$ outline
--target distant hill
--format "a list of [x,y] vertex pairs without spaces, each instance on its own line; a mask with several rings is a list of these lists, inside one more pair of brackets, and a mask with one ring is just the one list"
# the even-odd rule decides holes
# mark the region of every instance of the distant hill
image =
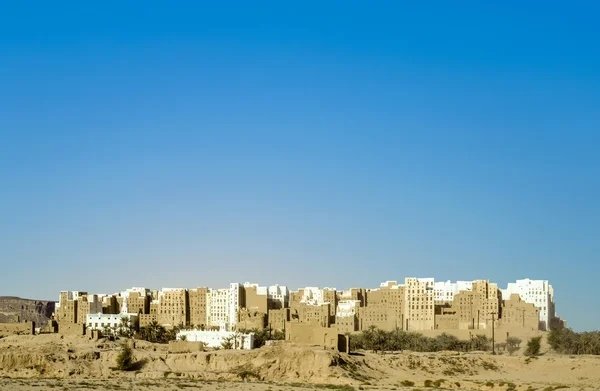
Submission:
[[36,321],[36,327],[44,327],[55,310],[55,301],[33,300],[10,296],[0,296],[0,323],[14,323],[26,321]]

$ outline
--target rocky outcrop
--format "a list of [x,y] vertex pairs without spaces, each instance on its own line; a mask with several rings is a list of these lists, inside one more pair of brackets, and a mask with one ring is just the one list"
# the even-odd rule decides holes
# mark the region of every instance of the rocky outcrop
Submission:
[[36,323],[36,327],[44,327],[54,312],[55,310],[55,301],[48,301],[32,300],[8,296],[0,296],[0,323],[34,322]]
[[135,341],[134,355],[135,359],[134,370],[126,372],[114,371],[117,356],[121,350],[121,341],[94,340],[81,336],[63,336],[56,334],[43,334],[35,336],[14,336],[0,339],[0,377],[7,376],[24,378],[35,377],[58,378],[78,376],[83,377],[108,377],[113,376],[155,378],[182,378],[202,380],[219,380],[236,381],[249,380],[347,384],[366,379],[371,371],[363,362],[362,358],[322,349],[291,346],[266,346],[260,349],[245,351],[225,350],[176,354],[168,353],[166,345],[151,344],[144,341]]

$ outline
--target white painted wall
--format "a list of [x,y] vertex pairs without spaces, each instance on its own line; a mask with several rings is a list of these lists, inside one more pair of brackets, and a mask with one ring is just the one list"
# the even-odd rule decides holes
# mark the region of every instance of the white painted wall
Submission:
[[131,325],[138,324],[138,314],[106,314],[98,313],[96,314],[88,314],[86,317],[86,324],[88,328],[96,330],[102,330],[105,328],[111,328],[115,326],[117,327],[121,325],[121,319],[125,318],[129,319]]
[[195,342],[201,342],[205,343],[207,347],[215,348],[220,347],[227,337],[234,337],[237,341],[237,350],[241,349],[248,350],[253,348],[254,342],[254,333],[238,333],[229,331],[193,330],[182,330],[177,333],[177,340],[181,340],[182,336],[186,335],[186,341]]

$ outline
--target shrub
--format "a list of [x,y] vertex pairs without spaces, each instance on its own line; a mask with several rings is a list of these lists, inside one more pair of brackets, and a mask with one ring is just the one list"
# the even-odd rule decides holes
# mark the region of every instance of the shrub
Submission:
[[408,380],[403,380],[400,384],[403,386],[407,387],[411,387],[415,385],[416,384],[412,381]]
[[514,353],[519,350],[522,340],[518,338],[514,337],[510,337],[506,339],[507,350],[511,356]]
[[498,371],[499,369],[497,365],[491,362],[484,361],[483,360],[482,365],[485,370],[489,370]]
[[424,387],[433,387],[433,381],[431,380],[425,380],[424,383]]
[[254,378],[258,380],[260,380],[260,377],[256,372],[248,370],[243,370],[238,373],[238,375],[241,379],[243,381],[250,380],[248,379]]
[[526,355],[531,356],[535,356],[539,355],[541,347],[541,336],[536,336],[538,337],[534,337],[530,338],[527,344],[527,348],[525,352]]
[[440,388],[440,386],[446,381],[443,379],[439,379],[435,381],[434,380],[433,384],[436,388]]
[[116,361],[116,365],[117,369],[125,371],[129,370],[132,366],[133,362],[133,351],[127,342],[122,344],[122,348],[117,356]]

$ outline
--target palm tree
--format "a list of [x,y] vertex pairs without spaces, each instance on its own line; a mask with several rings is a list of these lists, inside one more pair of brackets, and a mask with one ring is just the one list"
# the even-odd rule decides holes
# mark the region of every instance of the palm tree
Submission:
[[120,325],[118,326],[119,328],[119,336],[124,337],[130,338],[132,335],[132,329],[130,321],[130,319],[126,317],[121,317],[120,321],[121,321]]
[[165,330],[163,326],[156,321],[152,321],[150,324],[140,329],[140,334],[142,338],[148,341],[153,343],[160,342],[164,339]]
[[233,343],[233,336],[229,336],[225,338],[224,338],[222,343],[221,344],[221,345],[223,349],[233,349],[234,344]]

